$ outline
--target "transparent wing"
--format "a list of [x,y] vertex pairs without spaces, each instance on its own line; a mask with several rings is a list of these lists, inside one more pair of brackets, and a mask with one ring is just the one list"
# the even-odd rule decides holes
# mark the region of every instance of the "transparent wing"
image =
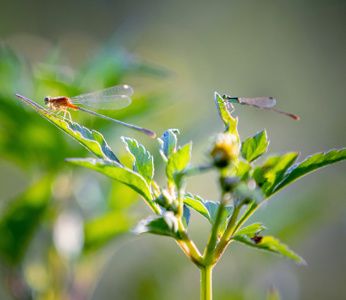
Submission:
[[79,104],[84,106],[91,107],[108,110],[112,110],[119,109],[123,108],[127,106],[132,102],[130,97],[133,93],[132,87],[125,85],[119,85],[115,86],[101,90],[77,96],[70,98],[70,101],[74,104]]
[[242,104],[252,105],[265,108],[272,107],[276,104],[276,100],[274,98],[270,97],[259,97],[257,98],[238,98],[239,103]]

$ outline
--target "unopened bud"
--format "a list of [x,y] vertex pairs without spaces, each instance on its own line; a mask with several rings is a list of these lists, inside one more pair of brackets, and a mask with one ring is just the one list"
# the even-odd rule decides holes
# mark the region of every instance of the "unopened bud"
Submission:
[[221,177],[220,179],[220,183],[223,191],[228,192],[232,192],[235,186],[240,182],[240,178],[235,176],[233,177],[225,176],[227,177]]
[[164,208],[168,211],[175,211],[176,209],[175,204],[174,206],[174,201],[173,197],[169,194],[167,190],[163,190],[161,194],[156,198],[155,202],[159,204],[160,206]]
[[228,166],[232,161],[236,161],[239,154],[240,150],[239,144],[236,136],[228,132],[218,134],[216,138],[214,143],[214,147],[210,154],[212,156],[215,166],[219,168],[224,168]]

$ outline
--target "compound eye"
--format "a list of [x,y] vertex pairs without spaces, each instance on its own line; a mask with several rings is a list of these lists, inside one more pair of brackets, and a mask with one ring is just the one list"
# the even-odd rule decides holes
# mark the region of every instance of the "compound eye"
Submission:
[[48,96],[44,98],[44,101],[45,105],[48,105],[50,101],[51,97],[50,99],[50,96]]

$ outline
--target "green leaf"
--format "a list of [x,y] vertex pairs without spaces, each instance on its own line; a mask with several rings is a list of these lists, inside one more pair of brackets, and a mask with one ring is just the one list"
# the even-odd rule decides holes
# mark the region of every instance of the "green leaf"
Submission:
[[268,145],[267,135],[265,130],[264,130],[251,137],[250,137],[243,142],[241,152],[242,157],[248,161],[248,162],[252,162],[266,152]]
[[143,145],[139,145],[137,141],[134,139],[123,137],[122,138],[122,139],[125,144],[126,149],[130,154],[133,164],[134,171],[138,172],[141,175],[146,179],[152,179],[154,174],[153,156],[147,151],[146,150]]
[[235,173],[237,177],[238,177],[242,180],[247,180],[249,176],[249,173],[251,169],[251,165],[245,162],[240,160],[237,165],[237,169]]
[[255,202],[251,202],[253,203],[250,203],[246,210],[237,222],[235,227],[235,231],[237,231],[242,225],[257,209],[259,205],[259,204]]
[[303,258],[298,255],[288,248],[288,246],[282,243],[277,239],[271,236],[265,236],[261,237],[256,235],[249,235],[243,234],[245,235],[235,235],[232,239],[258,249],[265,250],[282,256],[291,259],[300,264],[307,265]]
[[250,225],[249,225],[237,231],[235,236],[237,235],[241,235],[252,236],[252,237],[264,230],[267,229],[262,223],[255,223]]
[[220,117],[224,123],[225,126],[227,131],[237,136],[237,140],[239,141],[239,137],[237,129],[237,125],[238,119],[236,118],[232,118],[229,111],[229,107],[226,107],[226,105],[224,100],[216,91],[214,94],[214,100],[217,107],[218,113]]
[[165,131],[161,138],[158,138],[159,144],[159,150],[161,155],[165,162],[167,162],[171,155],[176,151],[177,145],[177,134],[179,134],[179,130],[177,129],[167,129],[169,130]]
[[262,186],[262,190],[264,194],[268,197],[272,195],[275,187],[283,178],[287,169],[294,163],[298,156],[298,153],[289,153],[281,157],[273,157],[268,159],[261,168],[255,168],[254,178],[259,186]]
[[67,159],[65,160],[76,165],[83,166],[97,171],[130,187],[143,197],[152,207],[151,199],[152,201],[152,196],[148,185],[144,178],[139,174],[131,170],[116,162],[109,161],[100,159],[93,159],[89,158],[85,159],[80,159],[77,158],[73,159]]
[[115,237],[119,234],[129,231],[133,224],[134,223],[129,220],[129,216],[119,212],[110,212],[110,213],[89,222],[85,224],[84,231],[84,251],[93,251],[97,249],[102,246]]
[[27,190],[24,195],[13,201],[10,204],[6,211],[2,214],[0,224],[0,256],[11,264],[18,264],[22,259],[37,228],[42,217],[48,208],[51,191],[52,177],[45,177],[38,183]]
[[176,218],[172,212],[166,212],[161,216],[150,217],[139,222],[136,227],[132,230],[135,234],[146,233],[151,233],[153,234],[172,237],[176,239],[180,239],[178,229],[178,222]]
[[183,210],[183,214],[182,219],[184,227],[187,228],[190,220],[191,214],[190,210],[189,209],[186,205],[184,205]]
[[120,163],[120,161],[112,151],[105,140],[101,133],[94,130],[90,131],[89,129],[74,122],[63,118],[53,113],[46,110],[42,107],[31,100],[19,95],[15,95],[22,100],[35,110],[42,116],[61,130],[70,136],[94,154],[99,158],[108,159]]
[[[214,223],[217,213],[218,208],[220,204],[219,202],[207,201],[203,200],[200,196],[187,193],[185,196],[184,200],[184,204],[190,207],[199,213],[203,216],[212,224]],[[228,217],[229,218],[233,211],[233,206],[226,206],[225,208],[225,212],[223,216],[223,219],[221,223],[222,224],[223,224],[221,227],[223,230],[227,222]]]
[[274,188],[274,192],[276,192],[282,188],[287,185],[310,172],[315,170],[326,166],[346,159],[346,148],[336,150],[332,150],[326,153],[318,153],[308,157],[302,162],[294,165],[286,172],[282,181]]
[[189,162],[191,153],[191,143],[189,143],[179,149],[169,157],[168,162],[166,166],[166,173],[168,181],[171,182],[175,181],[174,175],[175,173],[179,173],[183,171]]
[[211,223],[213,222],[212,216],[207,207],[204,201],[200,196],[196,195],[194,196],[190,194],[186,194],[184,200],[184,204],[190,207],[199,213],[203,216]]

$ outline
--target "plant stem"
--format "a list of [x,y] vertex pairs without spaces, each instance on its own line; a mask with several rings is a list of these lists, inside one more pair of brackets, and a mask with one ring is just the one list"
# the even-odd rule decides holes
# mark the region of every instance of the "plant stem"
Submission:
[[212,275],[213,265],[205,265],[207,266],[202,266],[200,267],[201,273],[201,300],[212,300]]
[[199,267],[203,267],[202,258],[202,256],[198,249],[192,240],[190,239],[185,230],[185,228],[181,219],[178,219],[178,227],[181,238],[180,240],[177,239],[176,241],[186,255]]
[[204,260],[206,264],[214,263],[213,262],[213,253],[215,249],[216,243],[217,245],[218,236],[220,232],[222,216],[223,215],[226,202],[223,194],[220,203],[214,223],[212,227],[211,233],[204,254]]
[[177,219],[181,219],[183,215],[184,209],[184,189],[180,188],[178,191],[178,212],[176,214]]
[[233,232],[237,231],[246,221],[258,208],[264,201],[263,202],[259,204],[259,205],[255,203],[255,202],[250,205],[247,210],[239,220],[235,226]]
[[219,259],[229,243],[233,233],[234,233],[236,223],[241,207],[241,205],[237,206],[235,204],[234,209],[234,210],[228,224],[223,236],[222,237],[214,252],[214,260],[216,261]]

